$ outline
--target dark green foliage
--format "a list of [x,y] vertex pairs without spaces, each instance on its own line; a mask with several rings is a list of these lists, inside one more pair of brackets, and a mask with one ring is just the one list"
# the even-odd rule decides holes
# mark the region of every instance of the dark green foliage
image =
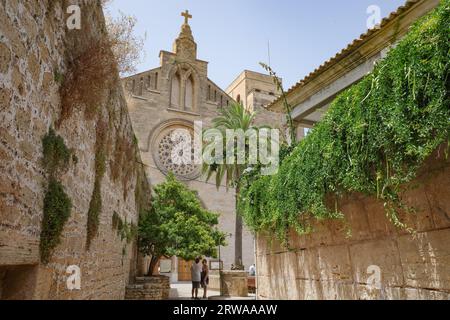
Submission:
[[120,217],[117,212],[114,211],[112,218],[112,229],[117,230],[119,229],[119,225],[123,222],[122,221]]
[[217,246],[224,243],[224,236],[222,232],[218,231],[215,227],[218,223],[218,215],[203,208],[195,192],[191,191],[183,184],[176,180],[174,176],[170,173],[166,182],[155,187],[151,210],[144,214],[141,218],[139,224],[139,247],[141,252],[146,255],[152,256],[156,262],[161,256],[177,256],[186,260],[191,260],[200,255],[212,256],[216,256]]
[[127,244],[131,243],[131,242],[137,235],[137,228],[134,224],[130,223],[124,222],[118,214],[117,212],[114,212],[112,218],[112,228],[117,231],[117,233],[120,237],[122,242],[123,241],[125,240]]
[[325,117],[283,162],[277,175],[270,177],[260,177],[241,190],[241,207],[247,225],[255,231],[267,230],[276,234],[281,241],[290,227],[301,233],[309,231],[309,218],[337,218],[343,216],[334,208],[327,208],[325,198],[330,195],[338,201],[341,194],[355,192],[375,196],[384,201],[387,212],[393,223],[401,227],[405,227],[397,216],[398,209],[407,210],[398,197],[403,185],[415,178],[417,171],[436,148],[449,140],[450,101],[449,96],[450,30],[450,0],[444,0],[438,9],[418,22],[404,39],[389,52],[388,56],[377,64],[373,72],[356,85],[342,93],[333,103]]
[[100,221],[100,216],[102,209],[102,204],[101,185],[106,169],[106,156],[105,145],[107,134],[107,130],[106,123],[99,121],[97,124],[96,132],[95,161],[95,179],[93,192],[90,203],[88,212],[87,231],[87,237],[86,241],[87,249],[89,250],[92,240],[96,237]]
[[71,152],[66,146],[62,137],[56,134],[53,128],[49,128],[49,132],[43,139],[43,164],[47,172],[51,177],[58,173],[58,170],[62,170],[66,169],[70,161],[71,156]]
[[99,218],[102,208],[102,201],[100,181],[96,180],[94,186],[94,190],[91,199],[88,212],[87,231],[87,248],[89,248],[92,240],[97,234],[99,223]]
[[60,242],[60,238],[65,224],[69,218],[72,206],[71,200],[66,194],[62,185],[57,179],[58,174],[64,170],[66,170],[71,158],[72,153],[66,146],[62,137],[56,134],[51,127],[48,134],[42,139],[43,147],[43,157],[42,162],[49,178],[49,182],[47,188],[44,199],[44,208],[41,232],[40,245],[40,251],[41,261],[45,264],[49,262],[52,252]]
[[69,218],[72,206],[71,200],[70,199],[65,192],[63,187],[60,182],[56,181],[55,179],[51,179],[44,200],[44,215],[42,223],[42,227],[40,243],[40,250],[41,260],[44,264],[48,262],[53,250],[60,242],[60,236],[63,230],[65,224]]
[[56,83],[61,85],[64,81],[64,76],[58,71],[60,70],[55,70],[54,73],[54,80]]

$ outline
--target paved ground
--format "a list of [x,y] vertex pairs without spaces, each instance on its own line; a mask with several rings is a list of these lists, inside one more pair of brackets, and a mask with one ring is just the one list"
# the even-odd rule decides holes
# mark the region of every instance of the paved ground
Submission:
[[[191,298],[191,292],[192,286],[191,282],[179,282],[177,283],[171,284],[170,299],[173,300],[190,300]],[[219,291],[216,291],[208,290],[208,296],[215,296],[219,295]],[[203,289],[199,289],[199,297],[203,297]]]
[[[169,299],[172,300],[191,300],[191,289],[192,287],[191,282],[179,282],[177,283],[171,284],[170,296]],[[220,291],[208,290],[208,298],[212,300],[255,300],[255,295],[250,295],[249,298],[243,298],[227,297],[229,298],[220,297]],[[203,289],[199,289],[199,297],[201,298],[203,295]]]

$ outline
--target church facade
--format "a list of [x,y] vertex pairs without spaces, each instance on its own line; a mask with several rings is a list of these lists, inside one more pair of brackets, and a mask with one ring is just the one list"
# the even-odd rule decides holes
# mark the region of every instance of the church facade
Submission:
[[[220,214],[219,228],[228,235],[227,246],[220,248],[220,257],[224,269],[230,269],[234,262],[235,220],[235,190],[231,188],[227,191],[224,185],[218,190],[213,181],[207,182],[201,173],[201,167],[194,165],[178,165],[173,162],[170,156],[174,146],[170,136],[175,129],[185,129],[193,133],[195,122],[201,121],[204,128],[208,128],[220,108],[226,108],[234,99],[208,78],[208,62],[197,59],[197,47],[188,20],[191,16],[187,12],[182,14],[186,18],[181,31],[173,46],[173,51],[160,51],[160,67],[122,79],[122,81],[134,130],[151,185],[155,185],[164,182],[168,172],[173,172],[179,180],[184,181],[191,189],[196,190],[204,206],[208,209]],[[161,263],[160,272],[170,274],[172,281],[190,280],[189,263],[176,258]],[[247,268],[254,263],[254,236],[244,227],[243,236],[242,264]]]

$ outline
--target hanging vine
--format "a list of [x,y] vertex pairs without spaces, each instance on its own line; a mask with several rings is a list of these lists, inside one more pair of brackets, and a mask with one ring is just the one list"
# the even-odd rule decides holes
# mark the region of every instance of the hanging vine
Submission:
[[400,200],[401,186],[413,180],[424,161],[439,147],[449,141],[450,102],[449,98],[450,28],[450,0],[444,0],[436,10],[416,23],[409,33],[389,53],[386,58],[378,63],[372,72],[358,83],[338,96],[323,119],[299,145],[283,160],[277,175],[253,178],[242,191],[240,201],[244,218],[248,226],[255,231],[267,230],[276,234],[282,242],[291,227],[300,233],[308,232],[310,219],[338,218],[343,216],[337,210],[326,205],[326,196],[334,194],[337,202],[341,194],[355,192],[378,197],[383,201],[388,215],[395,226],[404,227],[398,216],[399,209],[408,210]]

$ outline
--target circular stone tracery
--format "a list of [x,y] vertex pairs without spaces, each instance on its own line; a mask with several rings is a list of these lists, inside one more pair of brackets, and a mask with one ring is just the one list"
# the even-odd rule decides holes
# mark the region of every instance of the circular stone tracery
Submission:
[[193,143],[194,139],[193,128],[177,125],[175,126],[170,126],[160,131],[153,143],[154,159],[158,168],[165,174],[171,172],[180,179],[188,180],[197,178],[200,173],[199,166],[194,163],[194,152]]

